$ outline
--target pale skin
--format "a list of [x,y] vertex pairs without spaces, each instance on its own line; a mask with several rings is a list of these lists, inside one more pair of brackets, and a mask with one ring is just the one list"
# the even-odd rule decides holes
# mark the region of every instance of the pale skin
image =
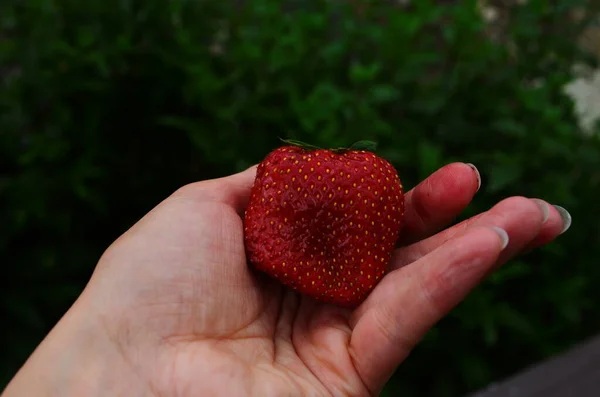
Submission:
[[149,396],[160,397],[233,396],[375,396],[428,330],[467,296],[486,276],[520,252],[551,242],[567,227],[556,208],[543,201],[520,197],[506,198],[488,211],[455,226],[442,230],[473,200],[479,185],[478,171],[464,163],[453,163],[437,171],[407,194],[404,234],[386,275],[365,302],[355,310],[343,309],[302,297],[248,267],[244,253],[242,217],[255,174],[255,167],[229,177],[186,185],[162,202],[108,248],[82,294],[38,347],[2,393],[2,397],[41,396]]

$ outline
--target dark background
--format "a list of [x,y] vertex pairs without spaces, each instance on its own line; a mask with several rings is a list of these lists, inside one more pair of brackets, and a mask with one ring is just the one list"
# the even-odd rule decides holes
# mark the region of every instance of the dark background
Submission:
[[573,227],[553,243],[512,261],[483,285],[427,336],[389,383],[385,394],[409,397],[458,397],[561,351],[600,330],[600,265],[600,141],[597,134],[585,134],[578,126],[572,101],[564,93],[564,85],[574,79],[573,64],[594,64],[592,55],[583,53],[577,43],[583,28],[581,10],[595,11],[583,0],[492,1],[499,11],[495,24],[485,24],[475,1],[415,1],[408,7],[391,1],[161,0],[5,0],[0,7],[0,291],[0,387],[5,384],[81,291],[103,249],[152,207],[184,183],[231,174],[259,161],[286,136],[322,146],[344,146],[364,138],[378,141],[378,153],[394,163],[408,189],[439,167],[453,161],[473,162],[482,173],[483,185],[464,217],[474,214],[513,194],[540,198],[567,208],[573,216]]

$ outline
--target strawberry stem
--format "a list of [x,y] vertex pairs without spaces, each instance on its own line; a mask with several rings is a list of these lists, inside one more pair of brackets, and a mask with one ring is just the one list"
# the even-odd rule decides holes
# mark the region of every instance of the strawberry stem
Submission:
[[[343,147],[328,149],[336,153],[353,150],[362,151],[375,151],[377,146],[376,142],[366,140],[362,140],[356,142],[347,148]],[[289,145],[296,146],[300,147],[307,150],[323,150],[323,148],[310,144],[296,140],[290,139],[284,139],[280,138],[281,141]]]
[[311,150],[323,150],[320,147],[303,142],[297,140],[289,139],[284,139],[280,138],[281,141],[287,144],[300,147],[304,149]]
[[377,147],[377,143],[372,141],[366,140],[356,141],[353,145],[350,146],[349,150],[360,150],[371,151],[375,151]]

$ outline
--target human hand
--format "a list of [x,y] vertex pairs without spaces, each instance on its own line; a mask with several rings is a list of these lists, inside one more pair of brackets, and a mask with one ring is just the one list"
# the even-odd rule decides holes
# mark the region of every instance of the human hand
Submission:
[[520,197],[507,198],[486,212],[436,234],[469,204],[479,187],[478,171],[463,163],[453,163],[437,171],[406,195],[404,238],[390,263],[390,270],[363,304],[353,311],[329,305],[299,295],[249,268],[245,259],[242,220],[256,168],[224,178],[187,185],[166,199],[111,245],[100,260],[84,292],[21,369],[2,396],[170,396],[375,396],[425,333],[495,269],[518,253],[550,242],[570,225],[568,214],[544,202]]

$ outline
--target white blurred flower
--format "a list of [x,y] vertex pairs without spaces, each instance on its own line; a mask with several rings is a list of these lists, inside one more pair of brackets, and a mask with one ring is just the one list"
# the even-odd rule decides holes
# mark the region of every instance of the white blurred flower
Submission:
[[595,134],[597,121],[600,120],[600,68],[584,74],[582,72],[579,77],[564,87],[565,93],[573,100],[575,107],[575,111],[580,128],[587,134]]

